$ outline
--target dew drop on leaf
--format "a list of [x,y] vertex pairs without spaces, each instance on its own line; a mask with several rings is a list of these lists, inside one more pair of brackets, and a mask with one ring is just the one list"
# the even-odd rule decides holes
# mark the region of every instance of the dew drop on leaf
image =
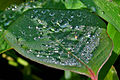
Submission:
[[54,16],[55,15],[54,11],[53,13],[49,13],[50,16]]
[[96,8],[93,6],[92,5],[91,10],[94,12],[96,12]]
[[105,12],[103,11],[100,13],[105,14]]

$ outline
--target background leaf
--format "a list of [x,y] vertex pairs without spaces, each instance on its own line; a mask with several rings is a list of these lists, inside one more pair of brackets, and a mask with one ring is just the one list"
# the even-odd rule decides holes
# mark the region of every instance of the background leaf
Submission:
[[98,80],[104,80],[104,79],[112,66],[116,61],[118,57],[118,54],[113,51],[112,54],[109,59],[102,68],[99,73]]
[[116,30],[114,26],[112,24],[108,24],[107,29],[107,31],[110,37],[113,41],[114,45],[114,52],[117,52],[115,53],[120,54],[120,43],[119,45],[120,41],[120,32],[117,31],[119,30]]
[[116,0],[114,3],[114,0],[80,0],[90,9],[91,9],[104,19],[113,25],[114,25],[114,26],[120,33],[120,7],[116,2]]
[[89,76],[92,74],[91,77],[97,77],[94,75],[98,75],[98,73],[101,67],[105,62],[108,58],[112,49],[112,43],[110,39],[108,37],[104,28],[105,27],[105,23],[100,19],[96,16],[89,12],[84,10],[63,10],[37,9],[33,9],[27,11],[13,23],[11,24],[9,28],[6,32],[6,36],[5,37],[15,49],[17,51],[24,56],[33,60],[40,63],[57,68],[70,70],[75,72],[85,74]]

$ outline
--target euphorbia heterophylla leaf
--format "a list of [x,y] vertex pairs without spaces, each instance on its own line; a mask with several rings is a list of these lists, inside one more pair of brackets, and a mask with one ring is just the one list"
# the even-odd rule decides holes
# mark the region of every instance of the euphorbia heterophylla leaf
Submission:
[[14,49],[24,56],[30,59],[39,63],[45,64],[45,65],[60,69],[67,70],[68,70],[79,73],[84,74],[91,77],[93,80],[97,80],[98,73],[99,71],[110,55],[112,48],[112,41],[111,41],[106,33],[105,24],[101,19],[85,10],[63,10],[43,9],[38,8],[36,9],[31,9],[25,12],[13,23],[10,26],[6,32],[5,38],[11,45]]

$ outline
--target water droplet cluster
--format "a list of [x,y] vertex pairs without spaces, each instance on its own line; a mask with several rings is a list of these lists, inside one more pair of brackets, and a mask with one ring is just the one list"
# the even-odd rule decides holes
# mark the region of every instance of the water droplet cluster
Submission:
[[[11,31],[17,38],[16,37],[17,42],[22,49],[24,49],[27,54],[28,55],[32,54],[41,61],[49,63],[58,64],[66,66],[68,65],[71,66],[79,66],[79,68],[82,64],[71,55],[72,54],[79,58],[79,59],[87,64],[91,59],[94,55],[93,53],[99,44],[100,40],[99,35],[100,37],[100,30],[102,29],[97,26],[89,26],[84,23],[84,20],[90,23],[90,20],[88,20],[90,17],[88,13],[88,15],[84,15],[85,12],[84,11],[74,10],[76,11],[58,10],[40,9],[33,9],[24,14],[22,21],[23,22],[15,22],[18,23],[14,26],[16,27],[11,27]],[[24,23],[24,25],[20,25],[23,23]],[[15,28],[15,32],[14,30]]]
[[27,2],[29,3],[24,3],[19,6],[15,5],[12,5],[5,10],[5,11],[0,14],[0,26],[4,27],[5,28],[6,28],[14,21],[18,18],[21,14],[29,9],[37,8],[41,8],[41,3],[39,2],[33,2],[35,3],[31,2]]

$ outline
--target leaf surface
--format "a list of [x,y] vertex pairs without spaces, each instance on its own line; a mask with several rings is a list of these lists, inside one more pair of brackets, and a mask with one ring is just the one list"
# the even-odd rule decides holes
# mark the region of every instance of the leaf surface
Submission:
[[106,33],[105,24],[103,21],[96,16],[89,12],[85,10],[64,10],[44,9],[37,8],[35,9],[31,9],[23,13],[15,22],[10,25],[5,34],[5,37],[7,41],[11,44],[14,49],[24,56],[31,59],[32,60],[45,65],[65,70],[69,70],[75,72],[87,75],[87,76],[91,76],[92,79],[95,80],[97,79],[98,73],[101,68],[106,61],[109,57],[112,49],[112,41],[111,41]]

